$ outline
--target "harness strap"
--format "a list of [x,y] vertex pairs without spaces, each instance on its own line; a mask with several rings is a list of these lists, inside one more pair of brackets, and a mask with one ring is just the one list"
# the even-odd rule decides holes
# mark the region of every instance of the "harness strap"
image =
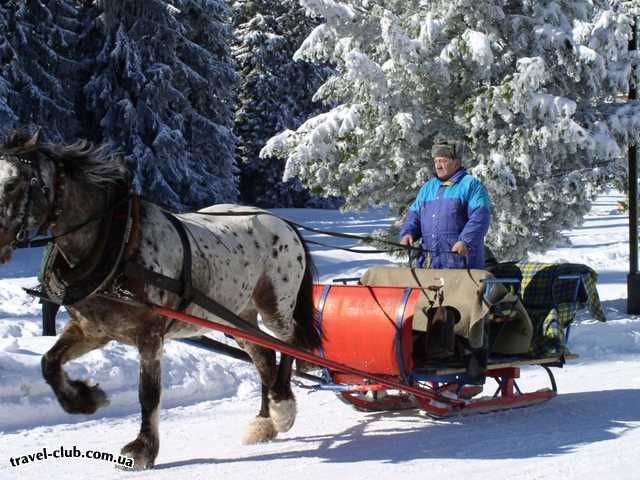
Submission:
[[53,253],[47,257],[43,265],[41,282],[44,293],[61,303],[65,305],[72,305],[110,287],[112,281],[119,272],[122,261],[126,256],[126,251],[132,247],[132,234],[138,228],[133,224],[138,220],[137,209],[137,202],[134,197],[125,197],[130,201],[125,204],[121,204],[121,208],[100,222],[96,240],[92,247],[92,253],[74,266],[68,264],[60,250],[54,245]]
[[[235,327],[264,337],[265,333],[255,325],[243,319],[233,312],[214,300],[210,298],[199,290],[191,287],[191,298],[190,302],[195,304],[212,314],[222,319]],[[161,289],[169,291],[175,294],[180,295],[184,291],[183,282],[179,280],[158,273],[136,263],[128,261],[124,264],[123,274],[127,277],[133,279],[142,281]]]
[[171,213],[163,210],[165,217],[171,222],[179,236],[183,247],[183,261],[181,273],[181,290],[178,292],[173,292],[179,294],[181,298],[178,307],[178,311],[184,311],[189,305],[193,301],[194,293],[192,282],[192,251],[185,227],[181,221]]
[[405,248],[385,249],[363,249],[347,247],[342,247],[312,240],[310,239],[305,239],[305,243],[312,244],[328,248],[356,253],[368,254],[391,253],[405,251]]
[[183,290],[183,285],[181,280],[177,280],[141,266],[139,264],[129,261],[125,261],[122,273],[127,277],[138,280],[142,280],[158,288],[180,295]]

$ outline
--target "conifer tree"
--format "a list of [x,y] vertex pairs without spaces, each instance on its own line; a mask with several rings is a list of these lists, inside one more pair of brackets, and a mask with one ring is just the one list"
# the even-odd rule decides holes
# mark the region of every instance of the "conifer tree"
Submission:
[[81,26],[75,2],[64,0],[29,0],[4,2],[0,6],[0,135],[4,135],[13,128],[31,125],[42,126],[47,139],[55,141],[76,139],[79,132],[79,123],[74,110],[75,94],[85,74],[82,64],[73,59]]
[[229,11],[222,0],[108,0],[94,4],[94,23],[87,29],[95,38],[95,28],[102,29],[103,38],[91,81],[84,88],[88,117],[95,129],[93,136],[98,141],[110,141],[122,148],[133,172],[135,188],[160,203],[176,210],[199,208],[213,203],[234,200],[237,196],[237,172],[234,161],[236,138],[233,132],[233,89],[236,79],[229,51],[230,36]]
[[284,160],[274,157],[259,158],[259,152],[271,136],[287,128],[296,128],[309,117],[319,112],[321,105],[312,101],[313,94],[328,76],[330,69],[322,65],[318,66],[302,60],[294,61],[293,55],[304,39],[319,22],[306,14],[297,0],[238,0],[233,4],[234,14],[235,36],[233,53],[241,79],[236,117],[236,132],[240,138],[238,160],[241,171],[240,188],[243,201],[262,206],[303,206],[309,199],[309,194],[297,179],[293,178],[283,183]]
[[296,130],[287,131],[271,139],[262,154],[287,156],[286,177],[298,176],[308,186],[332,195],[344,195],[350,208],[390,203],[400,214],[433,172],[430,152],[433,142],[443,137],[468,141],[472,150],[466,166],[485,183],[493,199],[494,213],[488,241],[502,259],[517,259],[530,250],[544,250],[558,240],[562,230],[576,226],[588,210],[592,199],[613,175],[625,175],[625,144],[637,140],[640,124],[640,105],[617,100],[627,91],[633,57],[627,52],[632,20],[618,0],[344,0],[300,0],[310,13],[326,20],[309,35],[294,58],[336,64],[337,71],[315,94],[333,107],[329,112],[313,117]]

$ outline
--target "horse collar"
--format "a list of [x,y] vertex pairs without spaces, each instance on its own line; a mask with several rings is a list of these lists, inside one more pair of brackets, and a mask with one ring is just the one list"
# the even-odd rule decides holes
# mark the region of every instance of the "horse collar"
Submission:
[[59,245],[55,242],[45,261],[42,270],[42,288],[44,295],[55,303],[66,305],[74,304],[101,292],[116,288],[114,281],[121,269],[123,260],[136,248],[139,236],[140,208],[139,199],[134,195],[127,195],[126,199],[115,203],[110,215],[106,216],[101,223],[97,241],[94,245],[92,254],[76,265],[69,264]]

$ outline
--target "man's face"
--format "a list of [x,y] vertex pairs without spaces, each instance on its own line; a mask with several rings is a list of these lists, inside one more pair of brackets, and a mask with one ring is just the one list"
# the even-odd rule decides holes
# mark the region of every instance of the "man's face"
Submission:
[[457,159],[453,159],[446,157],[436,157],[434,160],[437,177],[441,180],[446,180],[450,178],[461,166],[461,161]]

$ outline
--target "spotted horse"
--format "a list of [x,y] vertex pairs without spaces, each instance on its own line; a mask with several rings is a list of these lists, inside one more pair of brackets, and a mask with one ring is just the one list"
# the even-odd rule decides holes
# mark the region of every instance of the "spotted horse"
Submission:
[[[98,386],[68,376],[63,367],[68,362],[114,341],[134,346],[139,350],[139,399],[141,407],[141,425],[138,437],[123,447],[121,453],[134,459],[136,469],[152,469],[159,449],[158,421],[162,387],[160,362],[166,340],[199,335],[205,329],[159,315],[144,305],[154,304],[224,323],[212,313],[189,301],[189,291],[177,292],[147,283],[139,276],[125,274],[127,266],[157,277],[190,280],[182,285],[207,296],[258,329],[258,313],[264,324],[278,339],[309,351],[319,348],[322,339],[315,322],[312,295],[314,268],[307,248],[297,231],[284,220],[257,209],[232,205],[216,205],[191,214],[171,214],[157,205],[130,193],[130,179],[122,157],[105,146],[95,146],[83,140],[72,144],[44,143],[38,134],[17,129],[0,148],[0,263],[8,263],[17,244],[28,242],[33,232],[51,232],[53,241],[42,279],[42,292],[52,301],[65,305],[71,318],[54,346],[42,358],[42,373],[66,413],[91,414],[109,402],[106,393]],[[277,364],[275,351],[239,340],[258,370],[262,384],[261,409],[246,431],[245,443],[265,442],[292,428],[296,415],[296,402],[290,386],[293,358],[283,354]],[[116,302],[108,295],[120,292],[135,298],[137,302]],[[238,215],[216,215],[217,212],[238,212]]]

